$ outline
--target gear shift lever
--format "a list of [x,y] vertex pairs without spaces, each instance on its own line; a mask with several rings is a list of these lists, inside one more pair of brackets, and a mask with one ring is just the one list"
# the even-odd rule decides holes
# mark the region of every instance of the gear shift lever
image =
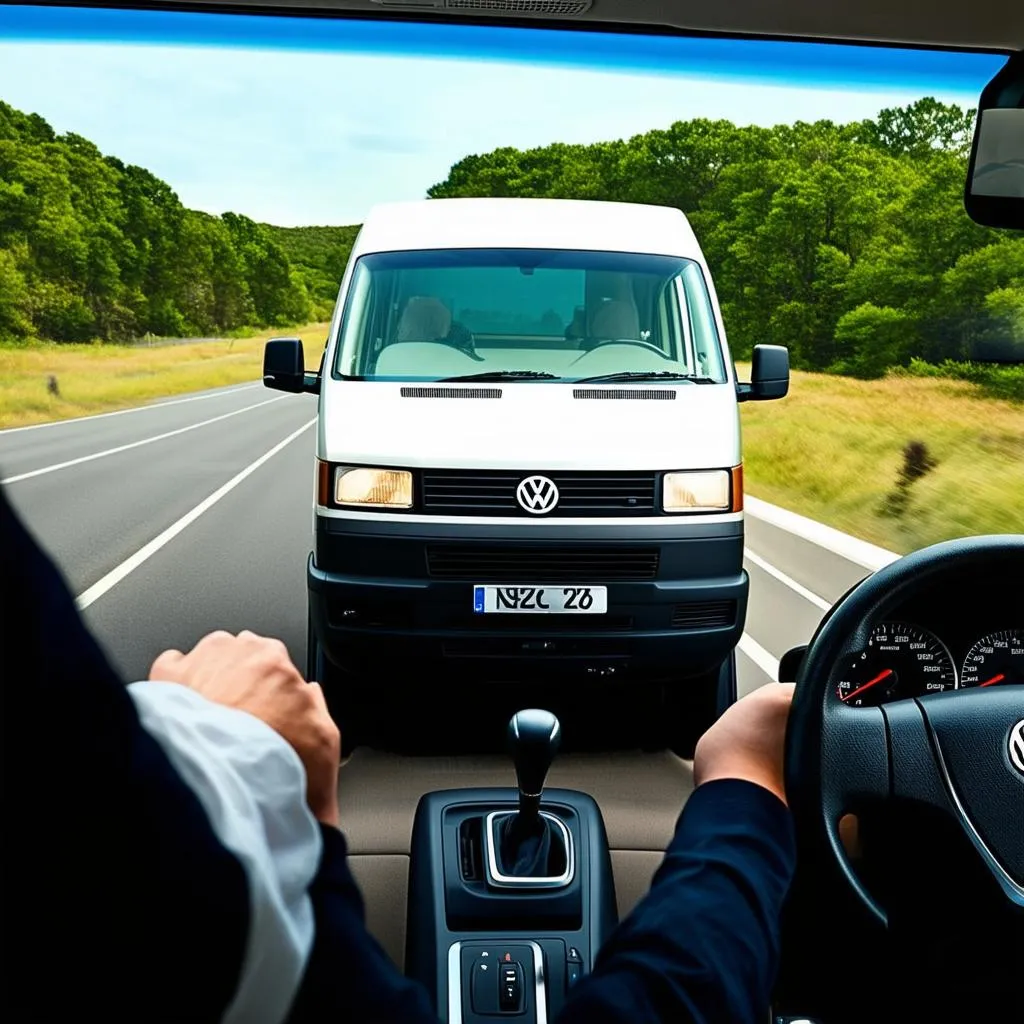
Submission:
[[560,747],[561,737],[560,723],[555,715],[545,710],[528,709],[517,712],[509,722],[507,733],[509,750],[514,762],[518,787],[520,824],[524,827],[532,827],[537,819],[544,783],[549,769]]
[[509,750],[514,762],[518,789],[518,811],[501,815],[495,825],[493,839],[497,865],[504,876],[524,879],[526,883],[555,878],[566,869],[568,852],[567,841],[561,838],[565,826],[540,813],[540,803],[546,776],[560,746],[561,730],[558,719],[547,710],[529,709],[516,713],[509,722],[507,733]]

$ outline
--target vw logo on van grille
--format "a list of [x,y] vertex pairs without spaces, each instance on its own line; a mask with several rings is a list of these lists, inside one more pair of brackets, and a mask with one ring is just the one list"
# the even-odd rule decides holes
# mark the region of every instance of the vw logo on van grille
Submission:
[[559,501],[559,490],[555,483],[549,477],[538,475],[533,475],[522,480],[517,487],[516,494],[517,501],[526,512],[537,515],[547,513],[553,510]]
[[1010,732],[1008,742],[1008,751],[1011,762],[1018,771],[1024,774],[1024,719],[1016,724]]

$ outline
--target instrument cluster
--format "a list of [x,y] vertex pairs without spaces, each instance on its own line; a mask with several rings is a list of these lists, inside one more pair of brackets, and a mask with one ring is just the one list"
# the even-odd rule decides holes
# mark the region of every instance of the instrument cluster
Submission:
[[[1008,588],[1002,591],[1002,602],[985,596],[964,598],[965,593],[979,593],[978,588],[969,586],[958,593],[938,593],[912,599],[874,625],[867,648],[845,666],[839,676],[837,697],[853,707],[874,706],[892,701],[961,689],[1024,684],[1024,608],[1018,594]],[[1012,593],[1014,597],[1007,603],[1005,597]]]

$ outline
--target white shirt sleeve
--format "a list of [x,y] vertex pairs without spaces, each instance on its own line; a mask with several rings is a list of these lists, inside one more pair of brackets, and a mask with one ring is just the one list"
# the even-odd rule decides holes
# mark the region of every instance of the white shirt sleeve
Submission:
[[159,742],[176,770],[197,796],[222,844],[238,858],[245,872],[249,891],[250,929],[238,988],[222,1024],[283,1024],[299,988],[314,939],[314,917],[308,890],[318,869],[322,848],[321,831],[306,802],[306,775],[299,756],[287,741],[255,716],[213,702],[181,684],[148,681],[128,686],[144,727]]

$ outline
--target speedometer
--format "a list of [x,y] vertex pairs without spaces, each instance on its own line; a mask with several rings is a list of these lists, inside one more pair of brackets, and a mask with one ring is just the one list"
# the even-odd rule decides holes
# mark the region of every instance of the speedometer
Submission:
[[957,687],[956,667],[948,650],[935,634],[922,628],[902,623],[882,623],[872,630],[867,649],[847,667],[837,686],[837,694],[842,701],[852,706],[873,706],[891,701],[951,690]]
[[1008,630],[987,635],[978,641],[968,652],[963,665],[961,687],[986,687],[999,684],[1024,683],[1024,630]]

